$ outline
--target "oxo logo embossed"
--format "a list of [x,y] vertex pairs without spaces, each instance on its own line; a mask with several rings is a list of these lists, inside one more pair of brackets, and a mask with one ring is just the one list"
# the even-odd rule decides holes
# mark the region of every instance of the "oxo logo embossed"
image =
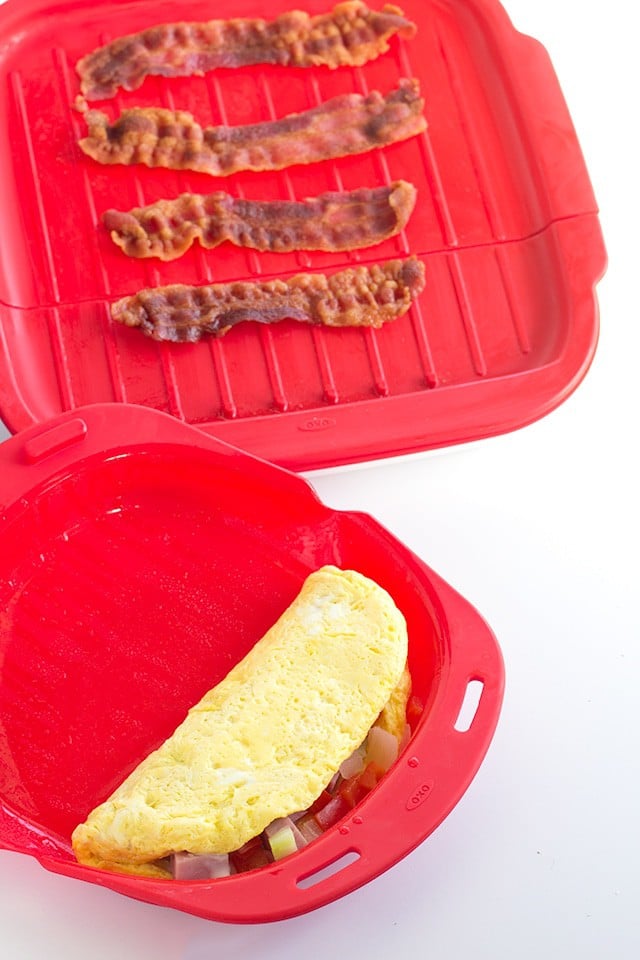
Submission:
[[334,419],[327,417],[319,417],[315,416],[310,418],[301,424],[300,424],[299,429],[303,431],[319,431],[329,429],[337,425]]
[[430,795],[433,787],[433,781],[428,781],[421,784],[410,796],[406,804],[406,809],[410,811],[417,809]]

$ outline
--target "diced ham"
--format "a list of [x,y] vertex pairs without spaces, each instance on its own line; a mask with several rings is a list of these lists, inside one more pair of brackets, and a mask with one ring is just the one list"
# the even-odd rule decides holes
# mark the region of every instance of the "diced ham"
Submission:
[[186,881],[220,878],[231,874],[231,867],[228,854],[217,855],[213,854],[196,855],[185,852],[173,854],[171,860],[174,879]]

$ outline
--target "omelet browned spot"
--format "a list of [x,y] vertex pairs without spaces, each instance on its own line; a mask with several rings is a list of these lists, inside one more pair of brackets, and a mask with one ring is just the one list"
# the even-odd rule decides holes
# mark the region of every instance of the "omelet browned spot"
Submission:
[[[135,865],[148,865],[180,850],[197,854],[234,852],[274,820],[311,806],[344,760],[361,744],[402,677],[407,657],[406,621],[385,589],[357,572],[325,566],[308,577],[294,602],[240,663],[190,711],[184,721],[163,745],[143,760],[106,802],[97,807],[73,833],[73,849],[80,862],[109,869],[135,871]],[[150,875],[148,866],[138,871]]]

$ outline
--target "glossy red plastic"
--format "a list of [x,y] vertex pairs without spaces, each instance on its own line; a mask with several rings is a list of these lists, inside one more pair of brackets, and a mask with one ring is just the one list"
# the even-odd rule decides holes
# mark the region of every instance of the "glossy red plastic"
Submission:
[[[321,906],[362,885],[391,866],[428,836],[455,805],[477,771],[493,734],[502,700],[503,666],[496,640],[477,612],[369,515],[329,510],[304,480],[243,452],[159,412],[125,405],[98,405],[63,415],[45,426],[36,426],[0,446],[0,847],[34,855],[46,869],[106,886],[135,898],[223,921],[252,922],[282,919]],[[189,708],[240,659],[295,597],[307,573],[327,563],[360,570],[388,589],[409,622],[409,663],[415,692],[426,705],[408,746],[384,779],[357,808],[310,846],[270,867],[220,880],[191,883],[153,880],[109,873],[78,865],[70,850],[70,832],[152,750],[170,734]],[[474,722],[462,733],[455,725],[470,680],[484,684]],[[358,857],[332,876],[307,885],[310,877],[350,852]]]
[[[85,123],[72,106],[79,87],[74,67],[79,57],[107,39],[158,22],[212,17],[209,0],[64,0],[10,0],[0,11],[0,181],[3,185],[0,254],[0,416],[16,431],[87,403],[113,401],[146,404],[283,465],[302,469],[388,456],[470,440],[519,427],[551,411],[583,378],[596,347],[598,324],[594,286],[606,266],[596,204],[572,123],[547,53],[537,42],[516,32],[497,0],[402,0],[401,5],[419,27],[415,40],[393,40],[391,52],[358,70],[291,70],[276,67],[221,70],[202,78],[147,79],[141,88],[104,104],[111,114],[123,106],[159,104],[191,110],[204,122],[248,123],[305,108],[342,91],[392,88],[401,76],[417,75],[424,91],[429,129],[426,135],[369,155],[272,174],[241,174],[226,180],[145,168],[102,167],[82,155],[76,143]],[[419,189],[417,209],[401,237],[354,255],[258,254],[227,246],[208,253],[196,248],[171,265],[129,260],[112,243],[98,220],[108,206],[126,208],[184,191],[224,189],[253,198],[299,198],[330,189],[382,184],[403,176]],[[309,329],[288,321],[271,329],[247,323],[223,340],[190,345],[159,345],[109,322],[108,302],[150,284],[272,277],[411,254],[426,261],[428,287],[409,315],[380,331]],[[234,16],[272,16],[291,6],[290,0],[234,0]],[[296,0],[296,5],[314,13],[328,10],[333,0]]]

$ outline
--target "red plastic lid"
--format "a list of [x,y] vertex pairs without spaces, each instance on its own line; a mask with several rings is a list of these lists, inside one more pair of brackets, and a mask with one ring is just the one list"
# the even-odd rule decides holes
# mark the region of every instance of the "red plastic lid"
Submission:
[[[50,870],[112,888],[130,896],[219,920],[249,922],[283,919],[323,905],[369,881],[404,856],[430,834],[458,801],[479,767],[495,729],[502,698],[504,666],[492,632],[472,607],[368,515],[331,510],[320,502],[308,483],[162,414],[142,407],[98,405],[67,414],[0,444],[0,847],[33,855]],[[426,706],[407,748],[375,790],[341,822],[308,847],[273,866],[221,880],[192,883],[152,880],[104,872],[77,864],[70,849],[70,832],[183,718],[188,708],[227,673],[293,600],[308,573],[326,563],[359,570],[387,588],[407,619],[412,686]],[[483,684],[478,707],[468,730],[457,719],[471,680]],[[349,854],[349,864],[323,880],[316,873]]]
[[[401,76],[418,76],[427,100],[428,134],[369,155],[273,174],[241,174],[225,180],[161,170],[101,167],[82,155],[76,143],[85,122],[71,107],[78,89],[75,61],[106,39],[177,17],[175,0],[72,0],[52,6],[47,0],[10,0],[0,11],[0,181],[3,185],[0,272],[0,416],[16,431],[91,402],[124,401],[149,405],[285,466],[301,469],[403,453],[474,439],[522,426],[552,409],[574,389],[588,368],[598,338],[594,284],[604,271],[605,255],[592,190],[568,112],[546,52],[537,42],[516,32],[497,0],[401,0],[405,13],[419,25],[415,40],[393,40],[391,52],[358,70],[292,70],[274,67],[219,71],[204,78],[148,79],[138,91],[120,96],[106,107],[159,104],[189,109],[205,122],[244,123],[303,109],[342,91],[393,88]],[[417,208],[404,234],[360,255],[259,255],[228,246],[206,254],[196,248],[171,265],[127,260],[97,224],[106,207],[128,208],[189,189],[204,192],[221,188],[256,199],[303,197],[338,187],[374,186],[402,177],[412,180],[420,190]],[[427,265],[427,289],[409,315],[380,331],[308,329],[289,321],[271,329],[248,323],[223,340],[193,345],[159,345],[109,322],[108,301],[151,284],[269,277],[406,255],[419,254]],[[234,16],[273,16],[291,6],[289,0],[235,0]],[[183,19],[208,19],[212,4],[187,0],[178,9]],[[329,9],[329,0],[297,2],[314,14]]]

